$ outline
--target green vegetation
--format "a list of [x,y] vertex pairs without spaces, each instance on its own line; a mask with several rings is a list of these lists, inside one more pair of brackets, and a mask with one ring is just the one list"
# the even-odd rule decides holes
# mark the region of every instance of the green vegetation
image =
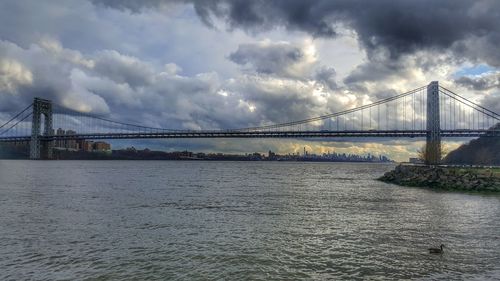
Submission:
[[[500,165],[500,137],[481,137],[471,141],[467,144],[461,146],[457,149],[451,152],[443,159],[443,163],[448,164],[460,164],[483,165]],[[499,131],[500,128],[500,124],[497,124],[494,128]]]

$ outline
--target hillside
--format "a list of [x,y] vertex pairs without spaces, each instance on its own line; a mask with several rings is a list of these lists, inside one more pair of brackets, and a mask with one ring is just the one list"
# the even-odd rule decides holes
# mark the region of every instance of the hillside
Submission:
[[[444,158],[443,162],[446,164],[461,164],[484,165],[500,165],[500,137],[481,137],[471,141],[467,144],[462,145],[457,149],[451,152]],[[500,123],[495,127],[500,130]]]

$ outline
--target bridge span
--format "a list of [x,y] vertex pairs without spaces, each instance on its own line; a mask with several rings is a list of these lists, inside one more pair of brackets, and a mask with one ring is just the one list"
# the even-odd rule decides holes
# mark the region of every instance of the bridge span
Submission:
[[[426,138],[427,164],[438,164],[441,158],[441,138],[476,137],[500,137],[500,115],[441,86],[435,81],[427,85],[399,95],[343,111],[307,119],[275,124],[268,124],[260,126],[234,129],[200,130],[187,130],[156,128],[108,119],[98,116],[80,112],[57,105],[48,100],[35,98],[33,103],[0,126],[0,142],[30,142],[30,159],[51,158],[54,142],[64,140],[127,139],[248,138],[420,138]],[[58,134],[53,128],[66,128],[66,134]]]

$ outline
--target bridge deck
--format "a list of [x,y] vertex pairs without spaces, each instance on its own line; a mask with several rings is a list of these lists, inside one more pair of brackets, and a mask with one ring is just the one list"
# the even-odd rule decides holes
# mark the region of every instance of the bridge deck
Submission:
[[[40,139],[44,141],[65,140],[80,140],[84,139],[88,140],[97,139],[165,139],[188,138],[343,138],[348,137],[353,138],[362,137],[379,138],[377,137],[392,138],[415,138],[426,137],[428,131],[422,130],[401,130],[379,131],[374,130],[364,131],[323,131],[260,131],[256,132],[248,131],[179,131],[163,132],[141,133],[82,134],[66,135],[40,136]],[[500,136],[500,130],[441,130],[441,137],[463,137]],[[17,136],[15,137],[4,137],[0,138],[0,142],[14,142],[29,141],[31,136]]]

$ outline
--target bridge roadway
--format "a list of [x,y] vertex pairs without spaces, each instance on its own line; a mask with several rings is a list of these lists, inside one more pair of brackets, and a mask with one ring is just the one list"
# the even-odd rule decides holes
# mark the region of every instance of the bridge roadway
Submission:
[[[428,131],[424,130],[391,130],[343,131],[330,131],[326,130],[314,131],[242,131],[232,130],[205,130],[201,131],[176,131],[128,133],[109,133],[87,134],[63,135],[40,136],[40,141],[72,140],[120,139],[168,139],[191,138],[335,138],[346,137],[355,138],[360,137],[375,138],[379,137],[398,138],[415,138],[426,137]],[[469,137],[467,138],[484,136],[491,137],[495,136],[500,138],[500,130],[484,130],[478,129],[476,130],[441,130],[440,137]],[[14,137],[0,137],[0,142],[17,142],[30,141],[31,136],[18,136]]]

